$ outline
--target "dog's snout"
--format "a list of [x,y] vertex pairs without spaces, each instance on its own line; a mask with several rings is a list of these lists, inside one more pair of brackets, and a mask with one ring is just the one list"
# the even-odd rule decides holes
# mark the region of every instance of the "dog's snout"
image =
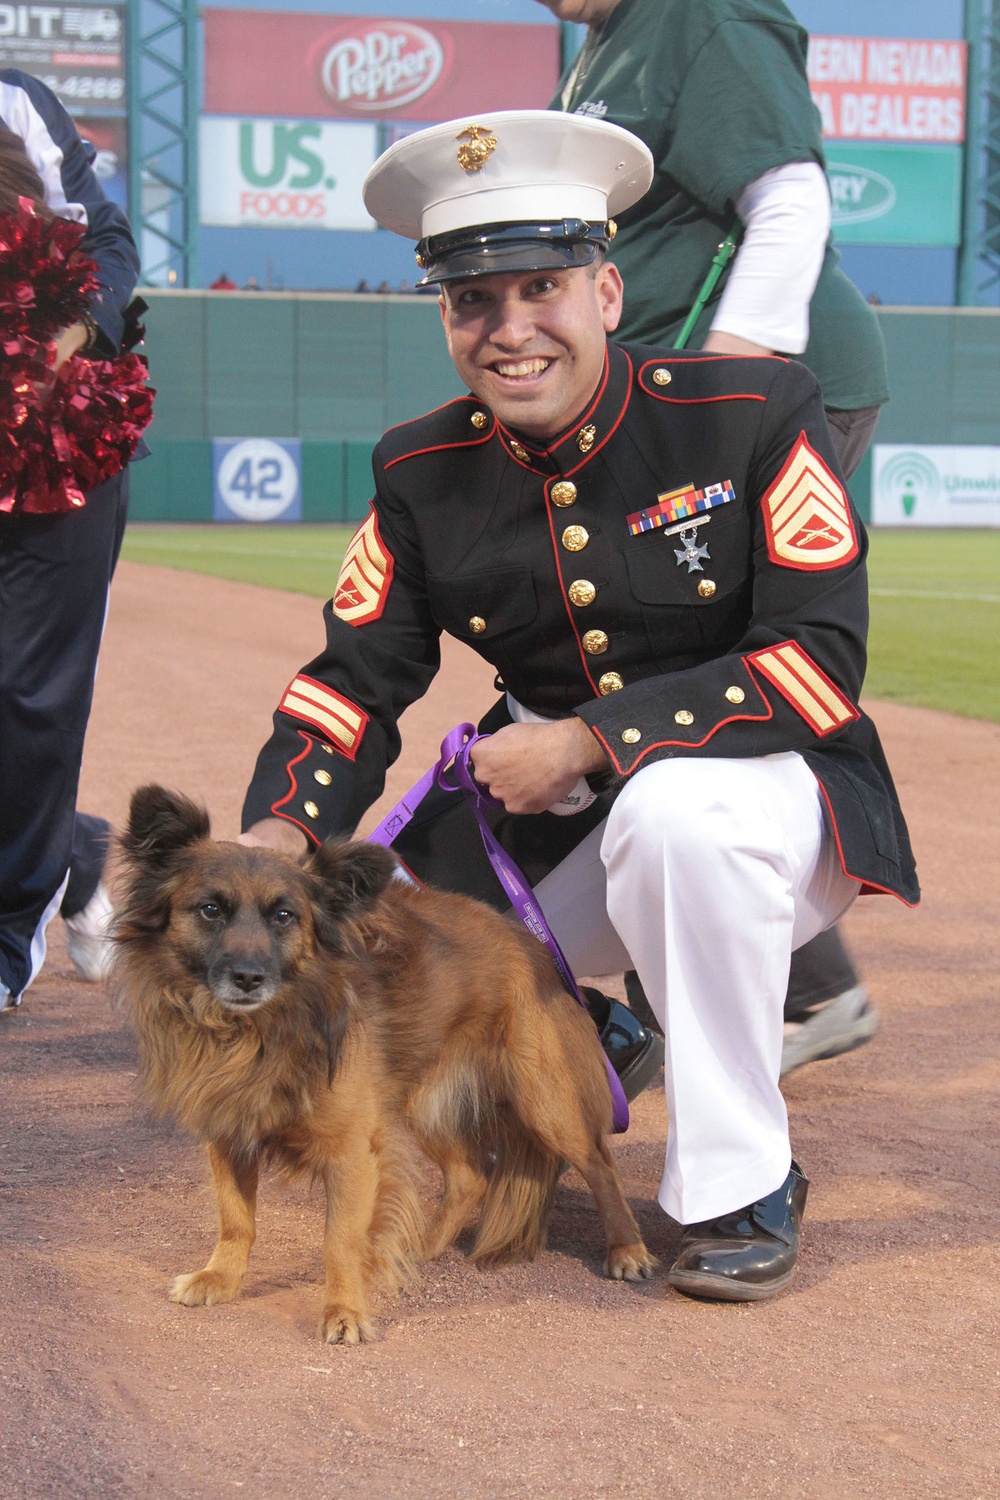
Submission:
[[229,1007],[239,1009],[253,1009],[272,998],[280,981],[276,967],[267,957],[257,952],[221,953],[208,967],[207,976],[209,987],[217,1000]]
[[263,966],[254,962],[237,960],[230,965],[230,976],[233,982],[240,991],[249,997],[254,996],[263,984],[266,976]]

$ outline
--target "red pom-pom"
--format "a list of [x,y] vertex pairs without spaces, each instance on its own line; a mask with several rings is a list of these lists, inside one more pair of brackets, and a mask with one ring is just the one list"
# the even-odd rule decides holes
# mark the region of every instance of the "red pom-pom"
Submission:
[[65,361],[53,379],[50,364],[52,338],[63,329],[82,320],[89,294],[97,285],[93,264],[78,252],[83,226],[36,213],[28,200],[22,199],[17,213],[0,216],[0,512],[58,513],[83,506],[86,492],[124,469],[152,415],[153,390],[146,385],[146,362],[132,353],[113,360],[90,360],[76,355]]

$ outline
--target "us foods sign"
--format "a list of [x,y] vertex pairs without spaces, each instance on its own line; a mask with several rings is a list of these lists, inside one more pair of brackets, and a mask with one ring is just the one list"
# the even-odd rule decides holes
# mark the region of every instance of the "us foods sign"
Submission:
[[559,32],[556,26],[402,19],[362,15],[331,16],[320,13],[276,13],[207,7],[202,11],[205,40],[205,107],[207,114],[273,118],[437,121],[491,110],[545,107],[559,77]]
[[221,117],[201,117],[199,133],[201,222],[209,225],[346,230],[372,230],[375,226],[364,208],[361,195],[362,182],[377,153],[376,126],[370,123],[287,120],[244,120]]

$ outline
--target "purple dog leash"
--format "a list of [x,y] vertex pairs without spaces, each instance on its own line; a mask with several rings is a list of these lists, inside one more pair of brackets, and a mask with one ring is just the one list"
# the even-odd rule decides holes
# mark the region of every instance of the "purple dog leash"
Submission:
[[[526,927],[548,950],[569,993],[586,1009],[586,1005],[571,970],[522,873],[494,836],[483,815],[483,808],[501,808],[502,804],[485,792],[475,780],[469,765],[469,753],[480,737],[472,723],[463,723],[452,729],[442,742],[440,759],[393,808],[369,836],[368,841],[388,846],[410,822],[421,802],[435,783],[446,792],[463,792],[475,817],[490,862],[513,907]],[[616,1134],[626,1132],[629,1122],[629,1110],[620,1082],[609,1060],[605,1060],[613,1107],[613,1127]],[[453,769],[456,785],[446,778],[449,766]]]

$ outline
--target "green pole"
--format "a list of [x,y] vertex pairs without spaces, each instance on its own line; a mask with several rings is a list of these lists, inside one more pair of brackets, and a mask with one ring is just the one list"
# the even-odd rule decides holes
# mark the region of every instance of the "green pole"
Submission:
[[982,55],[989,0],[965,0],[965,37],[968,47],[966,135],[965,152],[963,230],[957,277],[957,304],[964,306],[979,306],[980,259],[982,234],[981,174],[984,145],[983,97],[982,80],[983,59]]
[[184,148],[184,283],[189,288],[199,286],[200,237],[199,162],[199,127],[201,92],[199,69],[199,0],[185,0],[183,19],[183,47],[185,79],[184,104],[185,141]]
[[128,212],[138,242],[141,237],[142,187],[141,159],[142,139],[141,34],[140,0],[127,0],[126,19],[126,50],[128,201]]
[[736,251],[739,237],[738,233],[733,232],[718,246],[716,254],[713,258],[709,271],[694,303],[673,345],[677,350],[685,347],[704,309],[724,270]]

